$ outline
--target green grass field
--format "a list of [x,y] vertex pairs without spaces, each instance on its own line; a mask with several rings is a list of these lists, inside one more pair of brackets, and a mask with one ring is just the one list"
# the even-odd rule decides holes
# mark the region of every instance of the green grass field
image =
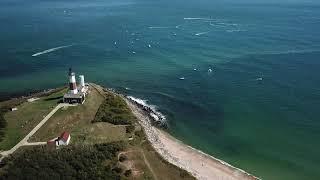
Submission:
[[93,120],[100,105],[103,102],[104,98],[100,93],[93,88],[90,88],[84,104],[73,107],[69,107],[60,109],[38,130],[30,140],[31,142],[38,141],[47,141],[58,136],[65,131],[70,132],[72,141],[70,142],[75,143],[79,140],[81,140],[83,135],[87,128],[88,128],[92,125],[91,121]]
[[[89,89],[89,93],[84,104],[72,107],[63,108],[57,111],[28,141],[31,142],[47,141],[58,136],[64,131],[68,131],[71,135],[70,147],[65,147],[68,149],[90,149],[98,144],[118,142],[124,142],[125,148],[118,153],[126,157],[124,161],[113,160],[112,167],[109,166],[111,161],[96,161],[106,165],[105,167],[100,164],[94,164],[101,168],[106,168],[110,173],[110,167],[114,176],[117,175],[123,179],[194,179],[191,175],[175,166],[170,164],[161,158],[157,152],[152,147],[148,141],[144,132],[138,123],[136,118],[121,97],[110,92],[104,92],[102,88],[96,85],[92,85]],[[3,146],[10,147],[14,145],[40,121],[57,103],[63,92],[58,92],[33,103],[24,103],[18,106],[19,110],[15,112],[10,112],[5,115],[6,120],[10,120],[6,133],[6,141],[1,142]],[[25,163],[23,157],[32,157],[24,152],[33,152],[32,147],[21,147],[8,162],[14,162],[3,167],[10,168],[15,168],[25,174],[33,173],[32,168],[27,170],[22,166],[13,164],[18,162]],[[73,171],[75,161],[77,164],[87,164],[89,157],[80,158],[75,154],[71,154],[67,157],[79,159],[76,161],[74,159],[66,160],[63,165],[70,167],[70,171]],[[57,155],[46,153],[46,145],[41,149],[41,153],[36,156],[41,159],[50,158]],[[44,171],[56,175],[54,168],[57,164],[50,161],[48,164],[52,164]],[[2,167],[1,171],[9,176],[14,176],[14,172]],[[92,176],[99,176],[100,170],[93,173]],[[79,151],[80,154],[87,156],[85,152]],[[35,166],[43,162],[34,162]],[[48,151],[53,151],[49,147]]]
[[4,131],[4,135],[3,139],[0,143],[0,150],[8,150],[18,143],[23,137],[27,134],[47,115],[58,103],[62,98],[63,94],[66,92],[66,88],[57,92],[55,92],[48,96],[42,97],[38,100],[33,102],[24,102],[16,107],[19,110],[5,113],[3,116],[7,123],[6,129],[5,127]]

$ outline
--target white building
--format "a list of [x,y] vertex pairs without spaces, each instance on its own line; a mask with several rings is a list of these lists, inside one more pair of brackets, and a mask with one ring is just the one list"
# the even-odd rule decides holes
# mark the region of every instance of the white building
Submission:
[[68,132],[64,132],[58,137],[48,141],[47,144],[50,145],[55,145],[57,147],[63,145],[68,145],[70,141],[71,137],[69,133]]

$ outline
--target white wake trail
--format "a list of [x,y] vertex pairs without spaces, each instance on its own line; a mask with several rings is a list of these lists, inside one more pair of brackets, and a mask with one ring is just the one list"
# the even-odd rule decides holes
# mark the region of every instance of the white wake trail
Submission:
[[211,31],[206,31],[208,32],[203,32],[197,33],[194,35],[198,36],[206,34],[207,34]]
[[31,56],[35,57],[43,54],[51,53],[50,52],[56,51],[60,49],[67,48],[72,46],[75,44],[70,44],[72,45],[61,46],[49,49],[36,53]]
[[171,27],[157,26],[156,26],[147,27],[150,29],[168,29],[173,27]]
[[214,21],[217,19],[205,18],[198,18],[190,17],[186,17],[188,18],[184,18],[184,20],[203,20],[210,21]]

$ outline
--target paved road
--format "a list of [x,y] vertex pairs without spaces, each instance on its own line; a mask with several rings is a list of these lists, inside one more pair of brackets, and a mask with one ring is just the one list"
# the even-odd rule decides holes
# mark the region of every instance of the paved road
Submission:
[[30,137],[34,135],[37,130],[38,130],[52,117],[60,108],[68,106],[76,106],[74,105],[64,103],[60,103],[62,104],[58,104],[44,119],[31,131],[17,144],[12,148],[10,150],[1,152],[2,158],[0,158],[0,162],[3,158],[3,157],[7,156],[13,153],[20,147],[26,145],[39,145],[43,144],[43,142],[35,143],[29,143],[27,142]]

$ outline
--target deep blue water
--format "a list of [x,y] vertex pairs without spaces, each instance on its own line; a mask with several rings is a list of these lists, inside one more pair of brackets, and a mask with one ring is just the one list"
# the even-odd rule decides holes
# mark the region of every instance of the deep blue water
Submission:
[[[147,100],[167,116],[171,134],[184,142],[248,171],[264,179],[320,179],[320,173],[317,167],[319,163],[320,135],[319,109],[320,105],[320,77],[318,73],[320,69],[320,5],[307,3],[258,4],[204,1],[130,0],[57,1],[39,0],[24,1],[18,0],[1,0],[0,5],[0,39],[1,43],[0,94],[9,94],[61,86],[67,82],[67,70],[71,65],[78,74],[84,74],[87,80],[115,88],[121,92]],[[74,44],[73,46],[34,57],[31,55],[48,49]],[[178,79],[185,76],[184,82]],[[208,73],[210,67],[213,71]]]

